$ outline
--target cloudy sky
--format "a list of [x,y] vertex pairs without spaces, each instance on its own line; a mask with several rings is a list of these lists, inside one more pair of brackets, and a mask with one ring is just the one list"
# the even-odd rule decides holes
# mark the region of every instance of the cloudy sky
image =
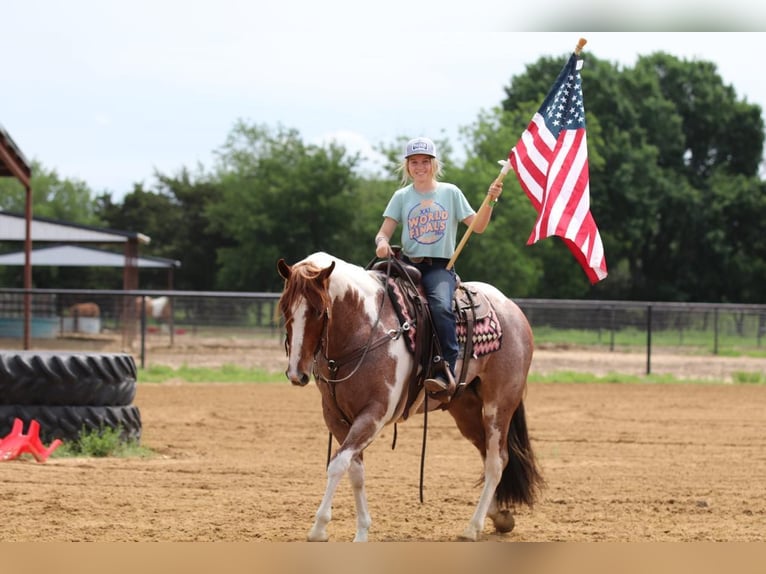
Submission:
[[[631,67],[639,56],[662,50],[683,59],[713,61],[725,83],[732,85],[739,96],[766,109],[766,83],[760,70],[766,43],[766,33],[746,30],[765,29],[763,16],[737,0],[721,4],[646,2],[615,14],[611,3],[592,1],[578,4],[575,12],[554,11],[557,3],[545,0],[529,3],[520,15],[517,2],[476,0],[458,12],[442,0],[363,2],[346,0],[258,2],[247,0],[66,0],[31,0],[4,5],[2,15],[3,86],[0,92],[0,123],[29,160],[37,159],[63,177],[84,180],[96,193],[109,192],[121,197],[138,181],[151,186],[155,170],[172,175],[183,167],[210,166],[236,120],[297,129],[305,142],[318,143],[334,138],[371,159],[373,146],[404,136],[448,137],[459,150],[458,129],[475,122],[480,112],[499,105],[511,77],[542,56],[562,56],[562,64],[581,36],[588,40],[584,53]],[[721,32],[634,32],[629,30],[695,29],[725,30]]]

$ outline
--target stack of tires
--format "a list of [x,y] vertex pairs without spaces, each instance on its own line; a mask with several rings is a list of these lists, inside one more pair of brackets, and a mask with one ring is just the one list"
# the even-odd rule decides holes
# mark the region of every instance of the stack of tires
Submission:
[[120,440],[140,442],[141,430],[141,419],[138,407],[132,404],[136,391],[137,370],[133,356],[120,353],[110,354],[16,351],[0,351],[0,439],[10,433],[15,418],[23,420],[25,433],[32,419],[38,421],[40,428],[40,438],[46,444],[57,438],[66,441],[77,441],[81,432],[100,432],[108,428],[120,431]]

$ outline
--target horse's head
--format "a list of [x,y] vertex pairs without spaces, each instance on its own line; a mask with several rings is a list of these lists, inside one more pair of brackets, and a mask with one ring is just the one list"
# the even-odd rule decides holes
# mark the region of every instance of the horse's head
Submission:
[[285,286],[279,301],[279,310],[285,322],[286,334],[285,346],[288,358],[287,378],[295,385],[305,386],[309,381],[314,358],[322,343],[329,314],[331,303],[328,291],[328,280],[335,267],[335,262],[331,262],[329,266],[322,268],[311,262],[306,261],[290,266],[281,258],[277,266],[280,274],[285,280]]

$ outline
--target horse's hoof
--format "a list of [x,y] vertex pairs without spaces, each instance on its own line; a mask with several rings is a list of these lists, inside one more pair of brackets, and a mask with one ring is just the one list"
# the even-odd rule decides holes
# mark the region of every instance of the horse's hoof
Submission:
[[326,542],[329,540],[329,536],[326,531],[316,531],[312,529],[307,536],[307,542]]
[[476,542],[478,539],[478,533],[471,528],[468,528],[462,532],[457,538],[458,541],[465,542]]
[[491,517],[497,532],[502,533],[509,533],[515,528],[515,519],[511,511],[507,509],[500,511],[495,515]]

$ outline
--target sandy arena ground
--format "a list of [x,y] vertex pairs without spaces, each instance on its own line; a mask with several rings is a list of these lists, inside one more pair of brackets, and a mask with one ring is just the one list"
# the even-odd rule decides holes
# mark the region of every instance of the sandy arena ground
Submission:
[[[303,389],[284,384],[191,384],[178,381],[161,385],[140,382],[136,400],[144,421],[142,443],[156,454],[148,459],[50,459],[42,465],[25,458],[0,464],[3,503],[0,507],[0,541],[304,541],[324,490],[327,434],[321,418],[318,390],[312,385]],[[531,438],[548,485],[535,508],[518,508],[514,532],[498,536],[487,521],[484,540],[502,542],[531,541],[764,541],[766,532],[766,386],[739,384],[533,384],[529,388],[526,402]],[[457,431],[448,413],[432,413],[429,417],[423,505],[418,499],[423,418],[417,417],[398,427],[397,447],[392,451],[393,427],[389,427],[365,453],[367,488],[372,519],[370,541],[452,541],[466,526],[479,496],[480,456]],[[570,370],[601,374],[613,371],[643,373],[646,356],[539,349],[533,367],[539,372]],[[737,371],[765,371],[766,361],[760,360],[657,356],[653,371],[724,378]],[[235,360],[283,370],[284,351],[272,341],[257,349],[205,349],[210,364]],[[343,480],[335,497],[331,541],[349,541],[353,538],[355,513],[348,480]],[[201,361],[202,349],[151,349],[151,361],[167,364]]]

